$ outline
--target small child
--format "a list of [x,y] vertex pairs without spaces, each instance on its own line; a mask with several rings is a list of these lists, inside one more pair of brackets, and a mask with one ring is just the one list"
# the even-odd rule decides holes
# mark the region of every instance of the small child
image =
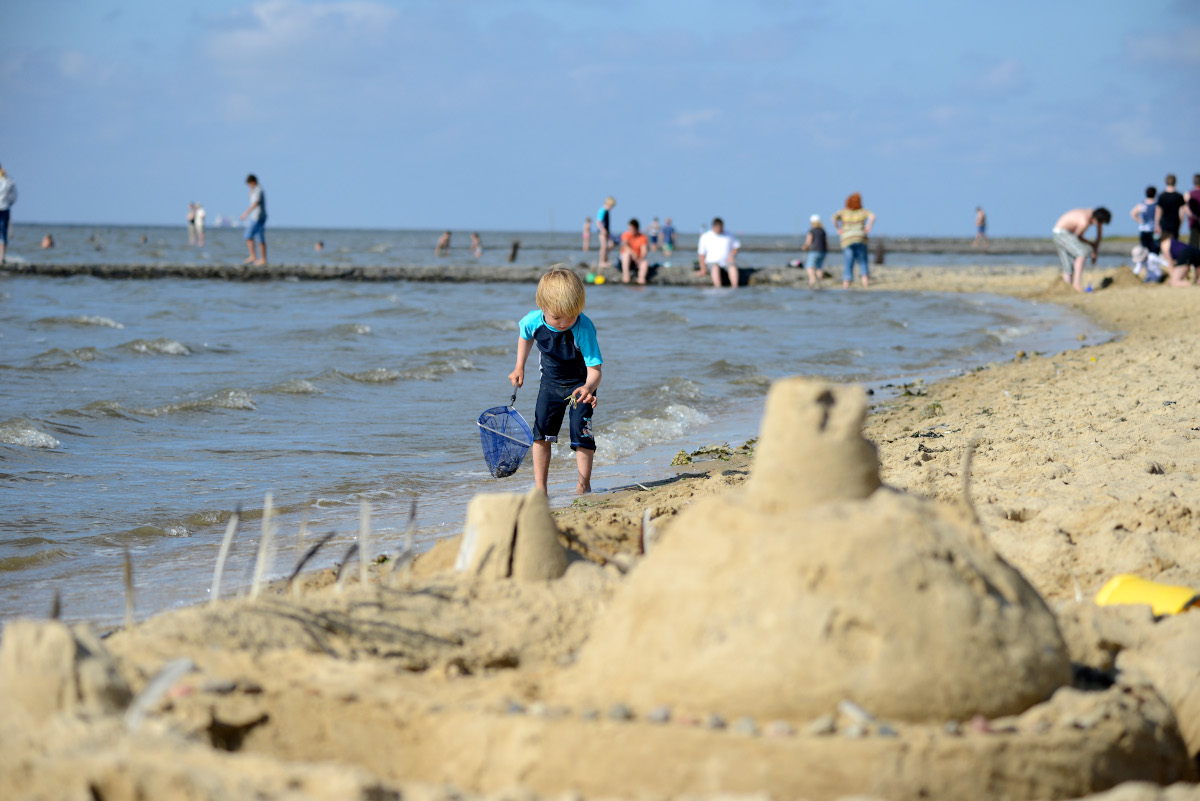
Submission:
[[574,272],[562,265],[555,265],[539,281],[535,296],[538,309],[530,312],[520,320],[516,367],[509,377],[515,387],[523,386],[526,360],[535,343],[540,353],[540,384],[533,427],[533,461],[536,487],[546,492],[552,441],[556,442],[568,405],[570,409],[571,448],[576,452],[578,476],[576,495],[592,491],[590,483],[595,447],[591,424],[601,372],[602,359],[592,321],[582,313],[585,303],[585,285]]
[[816,288],[823,273],[823,264],[827,254],[827,236],[819,215],[813,214],[810,218],[810,229],[807,234],[803,249],[809,251],[805,264],[808,276],[808,284],[810,288]]

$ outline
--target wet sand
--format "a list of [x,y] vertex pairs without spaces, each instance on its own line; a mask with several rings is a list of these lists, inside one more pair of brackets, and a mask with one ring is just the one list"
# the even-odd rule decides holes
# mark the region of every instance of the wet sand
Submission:
[[[862,432],[877,449],[882,487],[866,498],[830,498],[796,510],[761,511],[754,495],[785,504],[763,441],[697,454],[671,479],[581,500],[553,514],[562,542],[575,556],[562,579],[520,582],[453,570],[460,538],[443,541],[409,568],[374,567],[366,584],[337,589],[329,572],[307,576],[295,593],[276,586],[255,601],[233,600],[161,615],[98,643],[53,624],[7,631],[0,653],[0,780],[20,798],[396,798],[521,797],[656,798],[745,794],[782,798],[1076,798],[1122,786],[1104,799],[1200,799],[1200,610],[1155,621],[1146,607],[1096,607],[1090,599],[1119,572],[1200,589],[1200,348],[1195,322],[1200,290],[1144,286],[1126,270],[1088,272],[1096,292],[1076,295],[1049,269],[876,268],[879,289],[995,292],[1075,307],[1125,335],[1113,342],[1063,353],[1023,353],[955,379],[907,387],[900,397],[874,407]],[[646,703],[665,679],[650,666],[621,692],[607,689],[626,659],[617,632],[657,626],[668,639],[683,610],[672,611],[673,594],[640,608],[629,600],[661,589],[716,547],[715,576],[742,568],[741,553],[766,542],[790,559],[787,538],[852,535],[899,518],[926,521],[942,538],[930,549],[902,526],[882,533],[918,550],[915,565],[929,577],[881,602],[938,624],[938,599],[975,591],[982,609],[1017,621],[1049,609],[1073,670],[1049,698],[983,714],[984,698],[1045,676],[1019,675],[983,682],[984,672],[954,667],[964,656],[918,638],[915,659],[891,665],[896,695],[930,669],[936,696],[958,712],[875,712],[852,691],[831,690],[824,714],[740,712],[719,700],[779,666],[771,637],[753,639],[733,669],[689,672],[689,645],[671,649],[672,670],[710,691],[715,701]],[[787,631],[789,606],[767,586],[754,589],[769,601],[743,608],[739,584],[681,587],[712,607],[712,630],[693,641],[698,661],[730,631]],[[879,642],[907,637],[896,627],[873,633],[871,618],[836,618],[808,661],[845,660],[848,673],[879,662]],[[194,666],[151,704],[140,728],[122,723],[128,692],[140,693],[166,664],[182,657]],[[856,569],[888,572],[896,554],[880,545],[849,555]],[[822,445],[795,474],[816,476],[842,463]],[[989,650],[967,622],[962,649]],[[875,710],[890,708],[885,680]],[[1039,633],[1053,651],[1058,633]],[[771,694],[752,701],[773,710]]]

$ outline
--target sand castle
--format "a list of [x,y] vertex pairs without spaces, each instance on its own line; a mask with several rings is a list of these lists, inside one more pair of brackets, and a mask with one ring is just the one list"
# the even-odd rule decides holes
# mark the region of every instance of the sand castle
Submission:
[[769,395],[759,451],[744,492],[700,501],[679,515],[599,622],[574,677],[582,695],[620,697],[645,707],[661,704],[698,706],[731,715],[809,719],[831,712],[846,698],[878,715],[905,721],[965,720],[975,715],[1016,714],[1043,700],[1072,678],[1067,653],[1051,613],[1024,579],[985,545],[964,517],[928,502],[881,487],[874,449],[860,434],[867,407],[862,390],[791,378],[775,384]]

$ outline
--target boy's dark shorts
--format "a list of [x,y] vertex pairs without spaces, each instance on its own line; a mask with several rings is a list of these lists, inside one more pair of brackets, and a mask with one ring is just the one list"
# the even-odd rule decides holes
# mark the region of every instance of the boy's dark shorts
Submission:
[[579,403],[572,408],[567,397],[583,383],[571,385],[554,385],[542,384],[539,390],[532,429],[534,441],[556,442],[566,413],[570,410],[570,446],[572,450],[580,448],[595,450],[596,446],[592,433],[591,420],[594,408],[589,404]]

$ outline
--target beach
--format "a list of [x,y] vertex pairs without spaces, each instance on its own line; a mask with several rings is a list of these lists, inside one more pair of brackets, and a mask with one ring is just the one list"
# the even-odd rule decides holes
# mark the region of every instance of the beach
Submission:
[[1200,339],[1194,321],[1200,290],[1145,286],[1124,267],[1088,271],[1094,291],[1076,295],[1046,266],[933,267],[873,268],[878,290],[993,294],[1078,310],[1117,338],[1058,351],[1014,350],[953,378],[912,382],[869,396],[852,386],[780,379],[768,397],[765,427],[716,449],[698,440],[667,474],[551,509],[533,495],[467,507],[467,529],[508,531],[498,554],[448,536],[410,564],[397,565],[396,553],[337,582],[332,568],[273,584],[258,596],[169,611],[102,639],[52,621],[9,623],[0,650],[0,778],[16,798],[364,798],[653,798],[1102,799],[1116,801],[1200,799],[1200,609],[1155,619],[1147,606],[1096,606],[1095,593],[1118,573],[1200,590]]

